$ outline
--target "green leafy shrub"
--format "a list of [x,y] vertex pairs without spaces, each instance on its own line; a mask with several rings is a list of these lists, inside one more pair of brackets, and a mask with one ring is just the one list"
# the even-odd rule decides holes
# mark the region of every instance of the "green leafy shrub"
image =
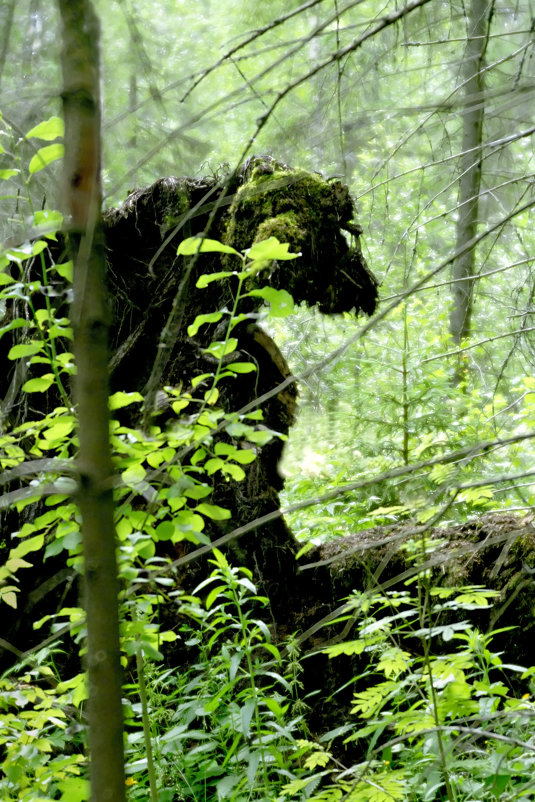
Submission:
[[[232,800],[271,799],[294,772],[293,759],[301,718],[292,711],[298,689],[295,675],[290,672],[263,619],[257,616],[257,610],[268,606],[268,599],[257,595],[250,571],[231,567],[221,552],[215,550],[212,563],[215,567],[208,578],[199,585],[192,598],[175,591],[178,615],[190,620],[181,627],[180,634],[194,660],[182,671],[152,672],[149,684],[149,704],[155,706],[151,716],[160,787],[165,789],[159,799]],[[136,736],[130,739],[131,762],[126,771],[136,778],[146,770],[146,760],[137,761]],[[131,793],[132,799],[145,798],[146,791],[141,776]]]
[[[324,652],[331,658],[359,655],[361,668],[353,680],[355,686],[350,719],[317,743],[299,742],[309,774],[287,784],[281,796],[286,799],[306,797],[317,802],[349,799],[353,802],[435,802],[475,802],[482,799],[525,800],[534,798],[533,767],[535,759],[535,706],[529,691],[519,697],[514,689],[529,682],[535,670],[505,663],[499,653],[492,650],[493,633],[484,634],[462,619],[463,612],[487,608],[496,592],[477,587],[450,588],[431,586],[429,576],[423,572],[418,578],[416,594],[407,590],[372,594],[354,594],[348,601],[348,617],[355,620],[356,638],[327,647]],[[331,741],[360,745],[364,759],[345,768],[333,757]]]

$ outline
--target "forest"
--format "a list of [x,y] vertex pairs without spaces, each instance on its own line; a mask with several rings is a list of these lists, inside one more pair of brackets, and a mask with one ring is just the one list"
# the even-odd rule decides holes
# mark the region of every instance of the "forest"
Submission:
[[0,5],[0,636],[0,800],[25,802],[471,802],[535,800],[535,367],[534,178],[535,8],[531,0],[218,0],[4,0]]

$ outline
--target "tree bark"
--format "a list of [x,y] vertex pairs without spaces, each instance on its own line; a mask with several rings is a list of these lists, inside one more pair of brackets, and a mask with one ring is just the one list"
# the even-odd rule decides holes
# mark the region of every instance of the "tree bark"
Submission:
[[105,265],[101,216],[99,56],[99,24],[90,2],[83,0],[58,0],[63,24],[63,103],[65,122],[65,181],[66,209],[70,215],[69,238],[74,264],[74,299],[71,317],[74,331],[74,346],[77,368],[74,391],[78,407],[79,439],[79,484],[78,503],[81,514],[84,558],[84,602],[87,624],[87,663],[89,686],[89,732],[91,800],[121,802],[125,796],[121,678],[118,614],[118,588],[112,490],[112,464],[109,441],[108,383],[108,316],[104,284]]
[[[485,107],[483,74],[493,0],[472,0],[468,24],[468,36],[463,62],[464,96],[462,149],[458,201],[458,219],[456,229],[456,251],[462,248],[476,235],[479,211],[479,197],[481,177],[481,144]],[[473,281],[475,258],[475,248],[470,248],[454,262],[452,273],[453,283],[453,305],[450,317],[450,331],[454,341],[457,345],[470,334],[473,293]]]

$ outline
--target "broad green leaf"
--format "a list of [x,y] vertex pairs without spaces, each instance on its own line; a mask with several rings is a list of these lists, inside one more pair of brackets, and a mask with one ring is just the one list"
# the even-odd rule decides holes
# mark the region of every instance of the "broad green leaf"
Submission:
[[69,261],[62,264],[58,264],[54,265],[54,268],[58,274],[68,282],[72,283],[73,279],[73,261]]
[[63,216],[59,211],[51,210],[40,210],[35,213],[33,223],[34,231],[40,236],[47,236],[52,239],[57,240],[56,233],[62,228],[63,222]]
[[18,557],[8,559],[5,565],[8,571],[12,574],[16,573],[17,569],[32,567],[32,563]]
[[211,283],[220,279],[235,275],[234,271],[221,271],[209,274],[204,274],[199,277],[196,283],[196,287],[202,289],[207,287]]
[[190,404],[190,399],[181,398],[173,402],[171,405],[172,410],[177,414],[178,414]]
[[18,608],[17,607],[17,599],[15,591],[7,590],[0,590],[0,598],[7,604],[14,609]]
[[164,521],[159,524],[155,529],[155,537],[160,541],[164,540],[168,540],[172,539],[176,532],[176,527],[174,523],[170,521]]
[[125,484],[137,484],[145,478],[146,473],[145,469],[142,465],[138,464],[134,464],[125,469],[121,474],[123,480]]
[[34,127],[26,134],[26,138],[38,138],[47,141],[51,141],[57,138],[64,136],[64,123],[62,118],[54,116],[40,123]]
[[49,389],[54,381],[54,375],[49,373],[37,378],[33,378],[29,380],[23,385],[22,390],[27,393],[38,392],[43,392]]
[[14,283],[16,281],[11,276],[4,272],[0,272],[0,286]]
[[250,432],[247,436],[247,439],[251,442],[261,446],[265,445],[272,440],[274,435],[271,431],[267,430],[259,430]]
[[194,487],[188,488],[183,492],[184,496],[196,500],[206,497],[212,493],[212,488],[205,485],[195,485]]
[[35,341],[34,342],[18,344],[11,348],[8,354],[8,359],[13,360],[33,355],[40,352],[43,347],[43,343]]
[[57,784],[58,788],[62,793],[61,800],[72,802],[86,802],[90,797],[90,787],[89,780],[81,777],[67,777],[67,778],[59,780]]
[[119,391],[110,396],[109,401],[109,406],[110,410],[114,410],[122,408],[134,403],[142,402],[144,400],[142,395],[138,392],[127,392]]
[[206,471],[209,476],[214,474],[214,473],[222,468],[225,464],[223,460],[219,458],[211,458],[205,462],[204,466]]
[[0,170],[0,180],[7,180],[12,177],[18,174],[20,170],[14,169],[4,169]]
[[233,456],[237,450],[237,447],[229,443],[221,442],[217,442],[214,447],[214,453],[218,456]]
[[249,362],[236,362],[225,365],[225,369],[232,372],[242,374],[253,372],[257,370],[257,366],[253,363]]
[[205,373],[199,375],[192,378],[191,383],[192,387],[195,388],[201,383],[207,379],[208,378],[212,378],[214,374],[210,373]]
[[[9,260],[20,263],[39,254],[41,252],[48,247],[46,241],[42,240],[37,240],[34,242],[27,242],[17,246],[16,248],[11,248],[4,253]],[[36,290],[40,288],[40,284],[36,281],[27,289]]]
[[28,168],[31,175],[41,170],[53,162],[63,157],[64,153],[64,144],[56,143],[39,149],[37,153],[31,158]]
[[221,359],[225,356],[235,351],[238,343],[237,338],[229,338],[225,341],[212,342],[206,349],[203,349],[204,353],[209,353],[217,359]]
[[219,391],[217,387],[213,387],[204,393],[204,399],[207,404],[211,406],[215,405],[219,397]]
[[238,438],[247,436],[255,431],[252,426],[242,423],[238,421],[233,421],[226,426],[226,432],[232,437],[236,437]]
[[38,534],[19,543],[15,548],[10,551],[10,558],[21,558],[33,551],[38,551],[43,547],[44,541],[44,534]]
[[254,261],[259,260],[292,260],[297,258],[302,255],[300,253],[294,254],[288,252],[289,248],[289,243],[280,243],[276,237],[271,237],[260,242],[254,243],[252,247],[246,252],[247,258]]
[[261,409],[257,409],[253,411],[248,413],[244,416],[244,417],[251,420],[263,420],[263,412]]
[[263,287],[263,288],[251,290],[247,295],[262,298],[270,304],[270,314],[274,317],[285,317],[293,313],[294,309],[294,304],[292,296],[285,290],[278,290],[271,287]]
[[205,516],[214,520],[225,520],[231,517],[231,512],[228,510],[217,505],[210,504],[203,502],[197,506],[195,510]]
[[252,463],[256,458],[255,452],[249,449],[238,449],[232,457],[233,460],[243,465]]
[[191,532],[191,531],[199,533],[204,529],[205,524],[204,520],[201,516],[190,510],[179,510],[176,514],[174,519],[179,529],[184,532]]
[[221,467],[222,472],[232,477],[236,481],[242,481],[245,477],[245,473],[242,468],[238,465],[231,463],[226,463]]
[[191,464],[195,465],[202,461],[206,456],[207,452],[202,446],[195,451],[190,460]]
[[197,253],[212,253],[216,252],[233,254],[242,257],[235,249],[216,240],[197,236],[187,238],[180,243],[177,250],[177,255],[193,255]]
[[43,431],[43,436],[46,440],[53,441],[62,439],[71,433],[75,427],[76,419],[72,416],[63,416],[57,419],[51,427]]
[[207,314],[201,314],[197,315],[193,323],[187,328],[188,336],[193,337],[198,331],[201,326],[207,323],[211,323],[218,322],[222,318],[223,314],[222,312],[214,312]]

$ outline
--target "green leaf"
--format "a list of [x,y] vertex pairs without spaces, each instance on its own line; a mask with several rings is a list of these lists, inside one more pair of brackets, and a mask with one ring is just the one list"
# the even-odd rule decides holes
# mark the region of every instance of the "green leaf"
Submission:
[[17,598],[16,593],[17,589],[14,591],[4,589],[4,590],[0,589],[0,598],[7,604],[14,609],[17,609]]
[[21,558],[33,551],[38,551],[43,547],[44,541],[44,534],[39,534],[23,541],[10,551],[10,558]]
[[231,518],[231,512],[228,510],[217,505],[210,504],[203,502],[196,507],[196,511],[209,518],[213,520],[225,520]]
[[[5,255],[10,261],[14,261],[19,263],[24,261],[37,255],[47,247],[46,241],[42,240],[37,240],[34,242],[26,242],[14,248],[7,250]],[[32,290],[41,288],[39,282],[33,282],[31,286]]]
[[43,431],[43,437],[47,440],[51,441],[60,440],[64,438],[72,432],[75,426],[76,420],[73,416],[66,416],[66,415],[56,419],[51,427]]
[[34,230],[32,234],[36,233],[40,236],[47,236],[53,240],[57,240],[56,233],[62,228],[63,222],[63,216],[59,211],[49,210],[40,210],[35,213],[33,224]]
[[225,464],[223,460],[219,458],[211,458],[206,461],[204,467],[206,471],[209,476],[213,475],[216,471],[221,469]]
[[176,528],[173,522],[169,521],[164,521],[159,524],[155,529],[155,535],[156,539],[160,541],[164,540],[168,540],[172,539],[176,532]]
[[214,447],[214,453],[218,456],[233,456],[237,450],[237,447],[229,443],[221,442],[217,442]]
[[226,426],[226,432],[232,437],[236,437],[238,438],[246,436],[254,432],[252,426],[242,423],[239,421],[233,421]]
[[232,372],[240,374],[244,374],[256,371],[257,367],[254,363],[248,362],[236,362],[225,365],[225,369]]
[[221,592],[225,590],[223,586],[216,586],[211,590],[206,599],[205,604],[207,610],[210,609],[213,604],[217,599]]
[[235,271],[221,271],[209,274],[204,274],[199,277],[196,283],[196,287],[201,289],[206,288],[209,284],[222,278],[226,278],[230,276],[235,275]]
[[201,533],[205,525],[204,519],[199,515],[189,510],[181,510],[175,514],[175,520],[178,527],[181,531],[187,533],[192,532]]
[[60,780],[57,784],[59,789],[62,793],[61,802],[86,802],[90,797],[90,787],[89,780],[81,777],[70,777]]
[[35,341],[34,342],[19,344],[12,347],[8,354],[8,359],[13,360],[33,355],[40,352],[43,347],[43,343]]
[[210,346],[203,350],[204,353],[209,353],[217,359],[221,359],[225,356],[235,351],[238,343],[237,338],[229,338],[225,341],[219,341],[211,343]]
[[197,253],[211,253],[216,252],[234,254],[242,258],[237,250],[216,240],[196,236],[187,238],[180,243],[177,250],[177,255],[193,255]]
[[14,169],[4,169],[0,170],[0,180],[7,180],[12,177],[18,174],[20,170]]
[[251,290],[247,295],[255,297],[261,297],[270,304],[270,314],[274,317],[285,317],[293,313],[294,309],[294,304],[292,296],[285,290],[278,290],[271,287],[263,287],[263,288]]
[[344,642],[324,648],[322,651],[331,658],[346,654],[348,656],[362,653],[366,647],[366,641],[360,640],[356,640],[352,641]]
[[73,261],[69,261],[62,264],[55,264],[54,268],[58,274],[68,282],[72,283],[73,279]]
[[31,175],[41,170],[56,160],[63,158],[64,152],[64,144],[56,143],[39,149],[30,161],[28,168]]
[[247,258],[254,261],[259,260],[292,260],[297,258],[302,255],[300,253],[294,254],[288,253],[289,243],[280,243],[276,237],[271,237],[260,242],[254,243],[252,247],[246,252]]
[[214,312],[207,314],[201,314],[197,315],[193,323],[187,328],[188,336],[193,337],[198,331],[201,326],[207,323],[211,323],[218,322],[222,318],[223,314],[222,312]]
[[[0,272],[0,286],[10,284],[15,282],[15,280],[11,276],[4,272]],[[3,332],[6,329],[2,329]],[[24,323],[25,325],[25,320]]]
[[307,757],[304,763],[305,768],[311,771],[315,770],[318,766],[323,768],[328,764],[331,758],[330,754],[324,751],[316,751]]
[[123,470],[121,474],[124,484],[137,484],[145,478],[146,473],[145,469],[142,465],[138,464],[134,464]]
[[112,410],[123,408],[133,403],[141,402],[144,400],[142,395],[138,392],[127,392],[119,391],[110,396],[109,401],[109,409]]
[[274,435],[271,431],[265,430],[259,430],[250,432],[247,436],[247,439],[251,442],[261,446],[265,445],[272,440]]
[[217,387],[213,387],[204,393],[204,399],[207,404],[211,406],[215,405],[219,397],[219,391]]
[[192,378],[191,383],[192,387],[195,388],[200,384],[206,380],[208,378],[212,378],[214,374],[212,373],[205,373],[203,374],[199,374],[199,375]]
[[242,481],[245,477],[245,473],[241,467],[232,463],[225,463],[221,468],[222,472],[232,477],[236,481]]
[[16,573],[19,568],[25,568],[32,567],[32,564],[25,560],[21,558],[15,557],[16,558],[12,558],[8,559],[5,565],[8,571],[12,574]]
[[53,374],[44,374],[43,376],[29,380],[22,386],[22,390],[27,393],[38,392],[43,392],[49,389],[54,382],[54,378]]
[[34,127],[26,134],[26,138],[38,138],[47,141],[51,141],[57,138],[64,136],[64,123],[62,118],[54,116],[40,123]]
[[212,488],[205,485],[196,485],[183,491],[183,495],[188,498],[196,500],[206,497],[212,493]]
[[233,460],[238,463],[243,465],[252,463],[256,458],[255,452],[249,449],[238,449],[232,457]]

